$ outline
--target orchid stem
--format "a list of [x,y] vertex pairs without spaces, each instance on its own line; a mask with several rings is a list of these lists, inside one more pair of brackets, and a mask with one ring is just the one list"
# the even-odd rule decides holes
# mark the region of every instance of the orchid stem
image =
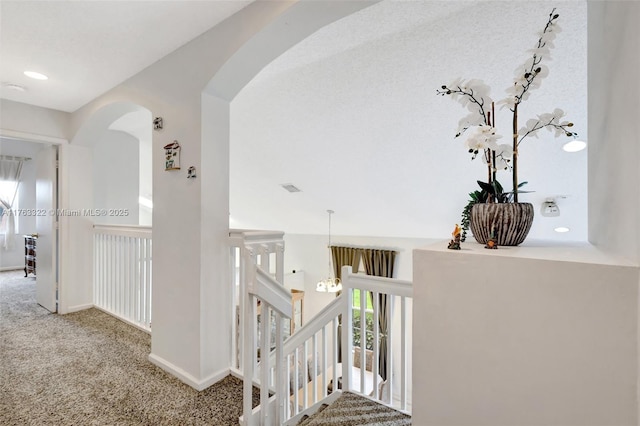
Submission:
[[518,203],[518,180],[517,176],[518,172],[518,164],[517,160],[518,154],[517,150],[518,148],[518,128],[517,124],[518,110],[518,103],[515,103],[513,111],[513,160],[512,167],[513,193],[514,197],[513,198],[514,202]]

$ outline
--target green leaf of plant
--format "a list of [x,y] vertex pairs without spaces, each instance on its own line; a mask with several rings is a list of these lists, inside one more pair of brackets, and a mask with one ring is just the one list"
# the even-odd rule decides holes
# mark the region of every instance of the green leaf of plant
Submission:
[[481,187],[483,191],[488,193],[489,194],[493,195],[495,194],[495,190],[493,186],[491,184],[484,182],[478,180],[477,182],[480,187]]
[[503,188],[501,184],[496,180],[493,182],[495,190],[495,194],[499,195],[503,193]]

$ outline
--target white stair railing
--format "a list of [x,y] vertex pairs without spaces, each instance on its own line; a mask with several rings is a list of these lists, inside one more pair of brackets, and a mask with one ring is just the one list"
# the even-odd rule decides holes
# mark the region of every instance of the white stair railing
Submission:
[[[296,424],[306,412],[315,411],[319,405],[335,397],[340,381],[341,389],[365,395],[382,403],[409,413],[411,384],[408,375],[410,368],[410,343],[408,338],[411,319],[412,282],[353,273],[348,265],[342,269],[343,293],[334,300],[283,343],[283,350],[287,369],[286,384],[291,407],[286,414],[286,425]],[[359,310],[373,316],[373,328],[368,330],[365,321],[360,321],[360,336],[372,335],[372,350],[359,350],[358,368],[354,366],[356,359],[353,342],[353,291],[358,289],[361,295]],[[378,301],[382,294],[387,299],[385,313],[388,318],[387,332],[384,337],[380,331],[379,321],[382,314],[381,303],[373,303],[372,309],[367,309],[367,299],[373,296],[373,301]],[[386,380],[382,379],[379,364],[379,351],[382,339],[386,339],[387,349]],[[361,342],[366,342],[366,337],[361,337]],[[367,351],[373,356],[369,361]],[[342,341],[339,349],[338,337]],[[338,333],[340,318],[342,324]],[[351,374],[342,374],[347,371]]]
[[[342,270],[343,293],[292,335],[287,337],[287,320],[291,315],[291,293],[282,286],[284,245],[281,233],[254,231],[232,231],[230,235],[231,265],[238,316],[233,322],[239,329],[234,334],[233,368],[244,376],[243,415],[239,420],[242,425],[295,424],[305,412],[316,409],[321,404],[334,399],[341,393],[340,388],[365,395],[388,405],[409,412],[411,385],[408,375],[410,368],[410,347],[409,334],[412,287],[411,282],[352,273],[349,266]],[[355,289],[361,293],[359,311],[373,317],[373,328],[367,329],[366,320],[360,321],[361,342],[366,342],[367,332],[373,336],[371,349],[360,350],[358,362],[354,363],[353,326],[354,309],[353,302]],[[385,341],[387,366],[384,372],[380,371],[378,354]],[[260,405],[252,409],[254,385],[260,388]],[[379,324],[382,314],[388,318],[386,333],[382,336]],[[370,298],[375,301],[369,310],[366,302]],[[379,302],[381,296],[387,300],[386,304]],[[342,371],[351,372],[343,377]],[[373,356],[372,361],[367,361],[369,355]]]
[[[283,283],[284,277],[284,248],[283,231],[230,230],[229,236],[230,256],[230,265],[233,294],[232,306],[234,306],[232,322],[233,326],[231,351],[232,368],[241,374],[243,367],[243,359],[245,352],[243,335],[248,309],[243,296],[247,291],[247,281],[245,275],[246,265],[258,265],[260,269],[272,276],[278,283]],[[252,349],[256,347],[257,341],[251,344]]]
[[330,384],[333,391],[338,389],[333,384],[338,383],[339,372],[338,341],[338,334],[339,319],[344,310],[343,299],[339,297],[335,299],[326,306],[322,310],[284,342],[283,349],[286,366],[286,394],[290,401],[286,411],[286,420],[298,415],[306,409],[317,405],[328,397]]
[[120,226],[94,225],[93,303],[95,307],[137,327],[147,332],[151,332],[152,252],[152,228],[139,226]]
[[[250,250],[245,261],[245,276],[247,280],[247,291],[243,296],[247,310],[247,316],[243,337],[244,347],[252,349],[244,353],[243,362],[244,385],[243,390],[243,415],[240,419],[241,424],[249,426],[258,425],[280,425],[284,422],[289,401],[286,395],[285,378],[285,363],[282,343],[284,339],[285,325],[283,320],[291,318],[291,293],[260,268],[250,263]],[[254,380],[260,388],[260,405],[254,409],[252,407]],[[257,338],[258,300],[260,304],[260,362],[258,362],[258,354],[255,345]],[[272,324],[275,329],[275,361],[271,362],[271,333]]]
[[[366,367],[357,369],[360,375],[357,387],[355,378],[351,375],[346,375],[343,379],[343,389],[363,394],[370,394],[366,390],[368,363],[370,366],[373,394],[368,395],[383,403],[408,412],[411,393],[411,384],[409,375],[411,346],[409,340],[411,333],[411,315],[413,287],[411,282],[388,278],[352,273],[351,267],[345,266],[342,270],[342,278],[344,303],[342,343],[343,354],[353,354],[353,319],[354,309],[360,311],[360,345],[365,345],[367,333],[372,335],[371,355],[372,359],[369,363],[366,355],[368,348],[359,351],[359,365]],[[382,341],[386,339],[386,371],[382,372],[379,365]],[[351,356],[343,356],[343,371],[352,371],[354,360]],[[387,332],[382,334],[379,327],[381,314],[387,317]],[[353,308],[354,290],[360,290],[360,307]],[[373,330],[367,330],[366,315],[373,315]],[[372,298],[372,309],[367,309],[367,301]],[[382,300],[386,299],[386,309],[382,309]],[[383,384],[382,377],[383,373],[386,378]]]

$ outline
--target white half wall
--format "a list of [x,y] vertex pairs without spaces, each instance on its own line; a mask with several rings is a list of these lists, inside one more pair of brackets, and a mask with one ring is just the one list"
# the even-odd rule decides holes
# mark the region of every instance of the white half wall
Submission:
[[638,268],[607,257],[590,246],[545,246],[501,247],[497,250],[485,250],[481,244],[467,243],[461,251],[446,250],[447,241],[438,244],[414,251],[414,303],[422,308],[414,311],[413,359],[420,359],[413,368],[414,397],[426,403],[414,404],[413,423],[426,426],[465,425],[576,425],[638,425]]

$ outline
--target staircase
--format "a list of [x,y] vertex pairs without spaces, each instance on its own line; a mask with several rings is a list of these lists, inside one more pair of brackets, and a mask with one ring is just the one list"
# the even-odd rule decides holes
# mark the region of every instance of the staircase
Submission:
[[[409,409],[411,385],[408,375],[410,347],[407,337],[411,334],[407,329],[411,317],[412,283],[399,280],[352,273],[350,266],[342,269],[343,292],[305,325],[288,337],[286,323],[291,317],[291,294],[281,285],[282,263],[278,256],[283,253],[283,244],[268,245],[263,242],[252,246],[236,240],[234,246],[242,248],[237,252],[240,262],[231,262],[239,271],[238,296],[239,310],[244,313],[238,322],[239,330],[236,341],[242,349],[233,354],[245,382],[245,399],[243,415],[239,420],[241,425],[314,425],[329,424],[352,425],[383,424],[392,426],[411,424]],[[373,343],[366,352],[353,347],[354,311],[365,312],[373,329],[367,329],[366,321],[360,321],[359,336],[373,336]],[[253,385],[261,389],[261,404],[253,409],[250,401]],[[269,272],[269,252],[275,253],[276,274]],[[360,296],[360,306],[353,306],[355,290]],[[256,307],[259,302],[262,319],[259,328]],[[371,354],[372,359],[365,359],[365,353]],[[379,360],[383,355],[387,363]],[[384,334],[379,327],[385,326]]]
[[344,392],[331,404],[322,404],[317,411],[309,416],[305,414],[297,424],[299,426],[333,425],[337,424],[345,426],[360,426],[375,425],[400,426],[411,425],[411,417],[408,415],[370,399],[350,392]]

